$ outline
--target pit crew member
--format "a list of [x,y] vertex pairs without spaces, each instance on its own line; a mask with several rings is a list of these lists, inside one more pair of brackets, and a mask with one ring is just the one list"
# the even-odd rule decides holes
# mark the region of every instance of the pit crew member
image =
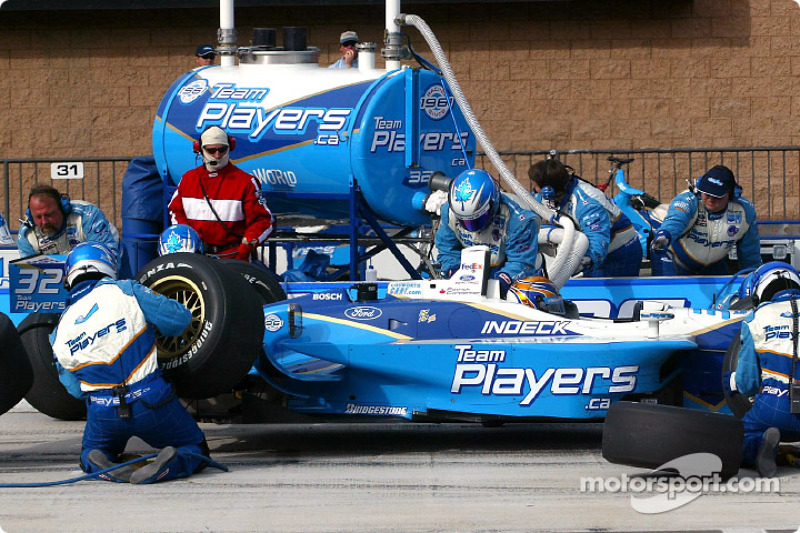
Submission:
[[218,126],[211,126],[202,133],[199,142],[194,143],[195,152],[202,157],[203,164],[185,173],[169,204],[172,224],[186,224],[195,229],[204,243],[206,253],[230,257],[248,261],[256,248],[266,240],[273,230],[274,220],[261,190],[259,182],[255,177],[243,171],[229,161],[230,151],[235,148],[235,140]]
[[556,159],[546,159],[533,164],[529,169],[529,176],[537,198],[559,213],[565,214],[573,220],[577,228],[587,236],[589,243],[589,250],[580,265],[585,277],[639,276],[642,254],[636,230],[628,217],[600,190],[574,174],[571,168]]
[[182,304],[158,294],[132,280],[116,281],[116,266],[114,256],[100,243],[80,243],[67,257],[65,267],[69,293],[68,305],[51,337],[59,378],[70,394],[87,401],[87,421],[82,441],[81,468],[89,474],[114,466],[131,436],[137,436],[160,451],[155,461],[136,470],[129,465],[100,476],[109,481],[145,484],[190,476],[204,463],[201,454],[208,455],[208,448],[203,433],[175,395],[171,385],[165,381],[158,366],[155,342],[156,331],[169,336],[180,335],[191,322],[192,314]]
[[107,247],[119,263],[122,251],[119,234],[115,226],[110,223],[100,208],[93,204],[84,201],[72,200],[66,195],[61,194],[56,188],[46,184],[35,184],[29,192],[28,209],[18,233],[17,244],[21,258],[37,254],[67,254],[78,244],[84,242],[97,242]]
[[800,276],[791,265],[779,262],[771,262],[760,267],[755,273],[754,292],[750,295],[757,306],[743,321],[740,338],[741,344],[736,371],[725,376],[723,384],[733,393],[738,392],[755,398],[752,407],[743,418],[745,433],[743,447],[742,466],[755,467],[761,476],[772,477],[776,474],[778,445],[781,438],[789,442],[800,441],[800,412],[791,410],[791,401],[800,402],[800,398],[789,392],[792,387],[789,380],[796,380],[800,374],[800,367],[794,360],[797,356],[798,308],[800,297]]
[[733,172],[723,165],[716,165],[707,171],[697,182],[696,187],[677,195],[670,204],[668,212],[651,245],[653,275],[725,275],[729,273],[726,260],[731,249],[736,246],[739,269],[756,268],[761,264],[760,244],[756,220],[756,212],[752,203],[741,196],[741,188],[737,185]]
[[453,180],[449,190],[448,200],[441,208],[441,222],[435,237],[435,243],[438,250],[437,258],[443,276],[450,277],[460,269],[461,249],[476,245],[486,245],[490,248],[491,262],[490,279],[499,279],[501,297],[505,297],[510,286],[517,280],[539,274],[541,269],[541,263],[538,253],[538,234],[540,223],[539,217],[531,211],[522,208],[507,195],[501,192],[498,185],[488,172],[474,169],[465,171]]

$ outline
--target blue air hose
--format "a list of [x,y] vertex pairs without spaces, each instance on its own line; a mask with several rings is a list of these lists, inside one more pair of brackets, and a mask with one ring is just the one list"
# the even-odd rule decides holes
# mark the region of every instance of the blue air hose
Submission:
[[[116,464],[112,467],[107,468],[99,471],[64,480],[48,482],[22,483],[0,483],[0,488],[28,488],[45,487],[63,485],[96,478],[103,474],[116,470],[122,467],[128,466],[154,458],[159,454],[153,453],[122,463]],[[225,472],[230,471],[227,467],[204,455],[190,452],[179,452],[183,455],[187,456],[198,457],[212,467]]]

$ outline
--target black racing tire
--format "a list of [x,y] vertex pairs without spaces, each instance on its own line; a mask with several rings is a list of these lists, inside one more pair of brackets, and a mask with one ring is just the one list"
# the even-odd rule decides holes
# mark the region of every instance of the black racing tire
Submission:
[[25,349],[15,326],[7,315],[0,313],[0,349],[0,414],[4,413],[19,403],[30,389],[33,383],[34,375]]
[[658,470],[662,465],[685,455],[696,453],[714,453],[722,462],[721,478],[727,479],[735,475],[740,467],[743,438],[743,425],[741,421],[730,415],[657,404],[646,404],[621,401],[611,406],[605,419],[602,441],[602,454],[605,459],[613,463]]
[[71,421],[84,419],[86,415],[86,405],[84,401],[70,395],[59,380],[53,352],[49,339],[49,335],[57,326],[60,315],[53,313],[32,313],[21,322],[17,328],[28,357],[34,375],[33,384],[24,399],[40,412],[57,419]]
[[[742,419],[751,408],[753,398],[740,393],[735,393],[731,394],[723,382],[722,386],[723,394],[730,410],[737,418]],[[738,364],[738,356],[741,346],[740,338],[736,335],[727,348],[722,365],[722,375],[721,379],[724,380],[726,373],[736,371]]]
[[242,277],[223,267],[216,259],[193,253],[175,253],[156,258],[143,267],[136,277],[140,283],[187,306],[193,315],[191,324],[182,335],[175,337],[158,336],[157,341],[159,365],[175,387],[179,396],[189,399],[209,398],[229,391],[245,376],[260,353],[264,331],[263,309],[259,298]]
[[262,305],[266,305],[279,301],[287,299],[287,296],[280,283],[276,275],[267,269],[256,264],[234,259],[224,259],[220,261],[224,267],[243,277],[255,291],[260,298]]

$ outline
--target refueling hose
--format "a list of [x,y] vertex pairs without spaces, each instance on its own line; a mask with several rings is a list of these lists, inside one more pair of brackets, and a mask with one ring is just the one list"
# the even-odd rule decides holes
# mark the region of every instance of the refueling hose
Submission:
[[429,26],[417,15],[400,13],[397,18],[398,23],[412,26],[418,29],[429,46],[453,95],[465,118],[493,165],[497,169],[504,184],[512,190],[518,203],[539,215],[547,223],[563,226],[563,233],[556,257],[549,269],[553,272],[551,282],[558,288],[563,287],[580,262],[588,247],[588,239],[578,240],[576,245],[576,232],[573,222],[567,217],[558,218],[556,213],[539,202],[517,181],[489,140],[474,114],[455,77],[454,73],[442,48]]
[[[103,474],[112,472],[122,467],[125,467],[157,457],[158,453],[151,454],[136,458],[123,463],[114,464],[114,466],[95,472],[76,477],[58,481],[46,482],[18,483],[0,483],[0,488],[33,488],[63,485],[96,478]],[[206,456],[191,452],[180,452],[181,455],[199,458],[208,464],[208,466],[227,472],[229,468]]]

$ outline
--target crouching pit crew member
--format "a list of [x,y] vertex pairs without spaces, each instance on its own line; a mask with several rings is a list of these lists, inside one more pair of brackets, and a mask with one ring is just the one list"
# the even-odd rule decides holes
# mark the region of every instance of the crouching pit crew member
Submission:
[[744,434],[742,465],[756,468],[760,475],[770,478],[776,474],[777,465],[784,463],[778,447],[780,441],[795,442],[800,440],[800,372],[798,361],[798,306],[800,302],[800,277],[791,264],[772,262],[760,267],[754,274],[754,289],[751,296],[756,307],[744,320],[741,331],[741,344],[736,371],[724,376],[723,384],[731,394],[740,393],[755,397],[752,407],[743,418]]
[[205,245],[206,254],[224,256],[249,261],[258,246],[264,243],[273,230],[274,222],[272,214],[268,207],[258,180],[229,162],[230,153],[235,147],[235,139],[218,126],[211,126],[202,133],[199,142],[194,143],[194,150],[203,159],[203,164],[185,173],[169,204],[169,208],[172,224],[185,224],[196,230]]
[[499,280],[501,297],[505,297],[512,284],[520,279],[539,274],[541,269],[538,246],[539,217],[533,212],[522,208],[509,196],[501,192],[497,183],[487,171],[473,169],[461,173],[451,184],[447,202],[441,207],[441,223],[435,237],[435,243],[438,250],[437,260],[440,264],[443,277],[450,277],[460,269],[461,249],[476,245],[485,245],[489,247],[491,256],[490,278]]
[[168,336],[180,335],[191,323],[191,312],[180,303],[167,298],[132,280],[116,280],[116,264],[113,255],[101,244],[81,243],[67,257],[65,267],[69,293],[68,305],[51,337],[59,378],[71,395],[87,400],[87,421],[82,440],[81,467],[87,474],[114,467],[130,438],[136,436],[160,450],[154,462],[137,469],[133,465],[120,468],[100,476],[110,481],[144,484],[186,477],[196,472],[205,464],[208,448],[203,432],[175,395],[172,386],[165,381],[157,364],[156,331]]

